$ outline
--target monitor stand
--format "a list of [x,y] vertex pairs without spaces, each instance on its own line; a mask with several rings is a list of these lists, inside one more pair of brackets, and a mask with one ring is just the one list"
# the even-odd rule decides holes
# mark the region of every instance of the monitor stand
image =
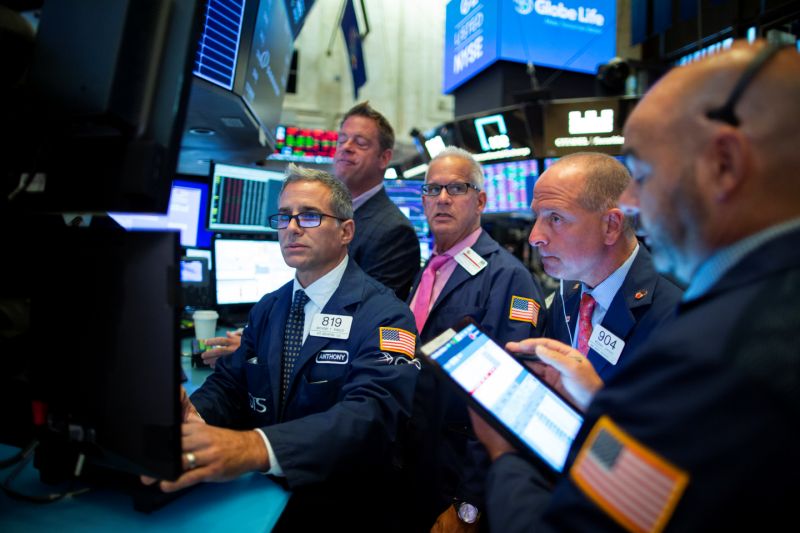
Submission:
[[[107,490],[119,492],[130,496],[133,507],[137,512],[150,513],[161,508],[192,490],[194,486],[174,492],[168,493],[161,491],[157,483],[150,485],[143,484],[139,476],[93,463],[87,460],[77,481],[80,485],[85,486],[92,490]],[[72,449],[42,443],[35,452],[34,465],[39,471],[39,477],[41,482],[48,485],[59,485],[63,486],[72,478],[74,466],[76,462],[76,452]]]

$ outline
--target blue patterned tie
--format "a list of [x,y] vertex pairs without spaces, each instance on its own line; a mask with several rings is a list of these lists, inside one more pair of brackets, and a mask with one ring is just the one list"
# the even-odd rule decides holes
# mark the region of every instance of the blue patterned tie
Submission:
[[281,406],[283,406],[285,398],[295,363],[299,355],[303,343],[304,321],[304,306],[310,300],[303,290],[297,290],[294,294],[293,300],[288,318],[285,326],[283,348],[283,355],[281,389],[280,400]]

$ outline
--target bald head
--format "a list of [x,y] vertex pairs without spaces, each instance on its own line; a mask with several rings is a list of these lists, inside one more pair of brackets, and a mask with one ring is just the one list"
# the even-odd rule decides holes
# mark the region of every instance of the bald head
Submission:
[[[763,40],[752,44],[737,41],[730,49],[684,67],[674,69],[655,85],[632,114],[626,126],[636,127],[641,121],[652,130],[653,138],[671,138],[679,141],[680,146],[691,152],[691,148],[702,149],[702,143],[709,142],[720,129],[730,125],[708,118],[707,113],[724,105],[747,68],[766,45]],[[786,174],[788,165],[795,169],[800,168],[800,152],[797,148],[797,139],[800,130],[800,56],[794,48],[783,48],[762,67],[744,90],[733,110],[740,123],[736,129],[754,150],[758,170],[762,172],[778,170]],[[653,128],[655,120],[660,126]]]
[[698,264],[716,250],[773,225],[800,216],[800,150],[796,149],[800,125],[800,57],[794,49],[782,49],[764,63],[741,93],[733,108],[737,126],[708,113],[723,107],[746,71],[766,45],[763,41],[751,44],[737,42],[732,48],[687,66],[673,69],[652,88],[630,115],[625,127],[626,150],[641,162],[639,175],[632,176],[639,183],[626,191],[623,203],[640,208],[642,224],[651,236],[657,256],[672,266],[673,273],[684,279],[691,275]]
[[613,157],[605,154],[593,152],[581,152],[568,155],[557,160],[553,166],[572,166],[579,168],[583,184],[578,200],[586,209],[594,211],[602,211],[617,206],[619,197],[629,184],[630,176],[625,166]]

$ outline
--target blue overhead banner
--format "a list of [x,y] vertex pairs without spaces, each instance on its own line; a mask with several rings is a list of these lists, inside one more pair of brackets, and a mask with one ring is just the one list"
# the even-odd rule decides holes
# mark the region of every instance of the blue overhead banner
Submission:
[[596,73],[598,65],[605,63],[616,55],[616,0],[450,0],[446,12],[444,92],[448,93],[499,59],[587,73]]
[[354,99],[358,99],[358,90],[366,83],[366,72],[364,62],[362,44],[359,28],[354,6],[352,0],[346,0],[341,25],[348,53],[348,60],[352,74],[354,89]]
[[444,92],[448,93],[496,61],[498,54],[498,41],[497,37],[498,21],[498,11],[497,0],[451,0],[446,7]]

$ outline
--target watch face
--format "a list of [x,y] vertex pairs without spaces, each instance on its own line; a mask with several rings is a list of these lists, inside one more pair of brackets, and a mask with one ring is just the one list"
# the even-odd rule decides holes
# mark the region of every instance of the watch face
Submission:
[[478,516],[478,509],[474,506],[466,502],[462,502],[458,507],[458,515],[461,520],[467,523],[473,523],[477,520]]

